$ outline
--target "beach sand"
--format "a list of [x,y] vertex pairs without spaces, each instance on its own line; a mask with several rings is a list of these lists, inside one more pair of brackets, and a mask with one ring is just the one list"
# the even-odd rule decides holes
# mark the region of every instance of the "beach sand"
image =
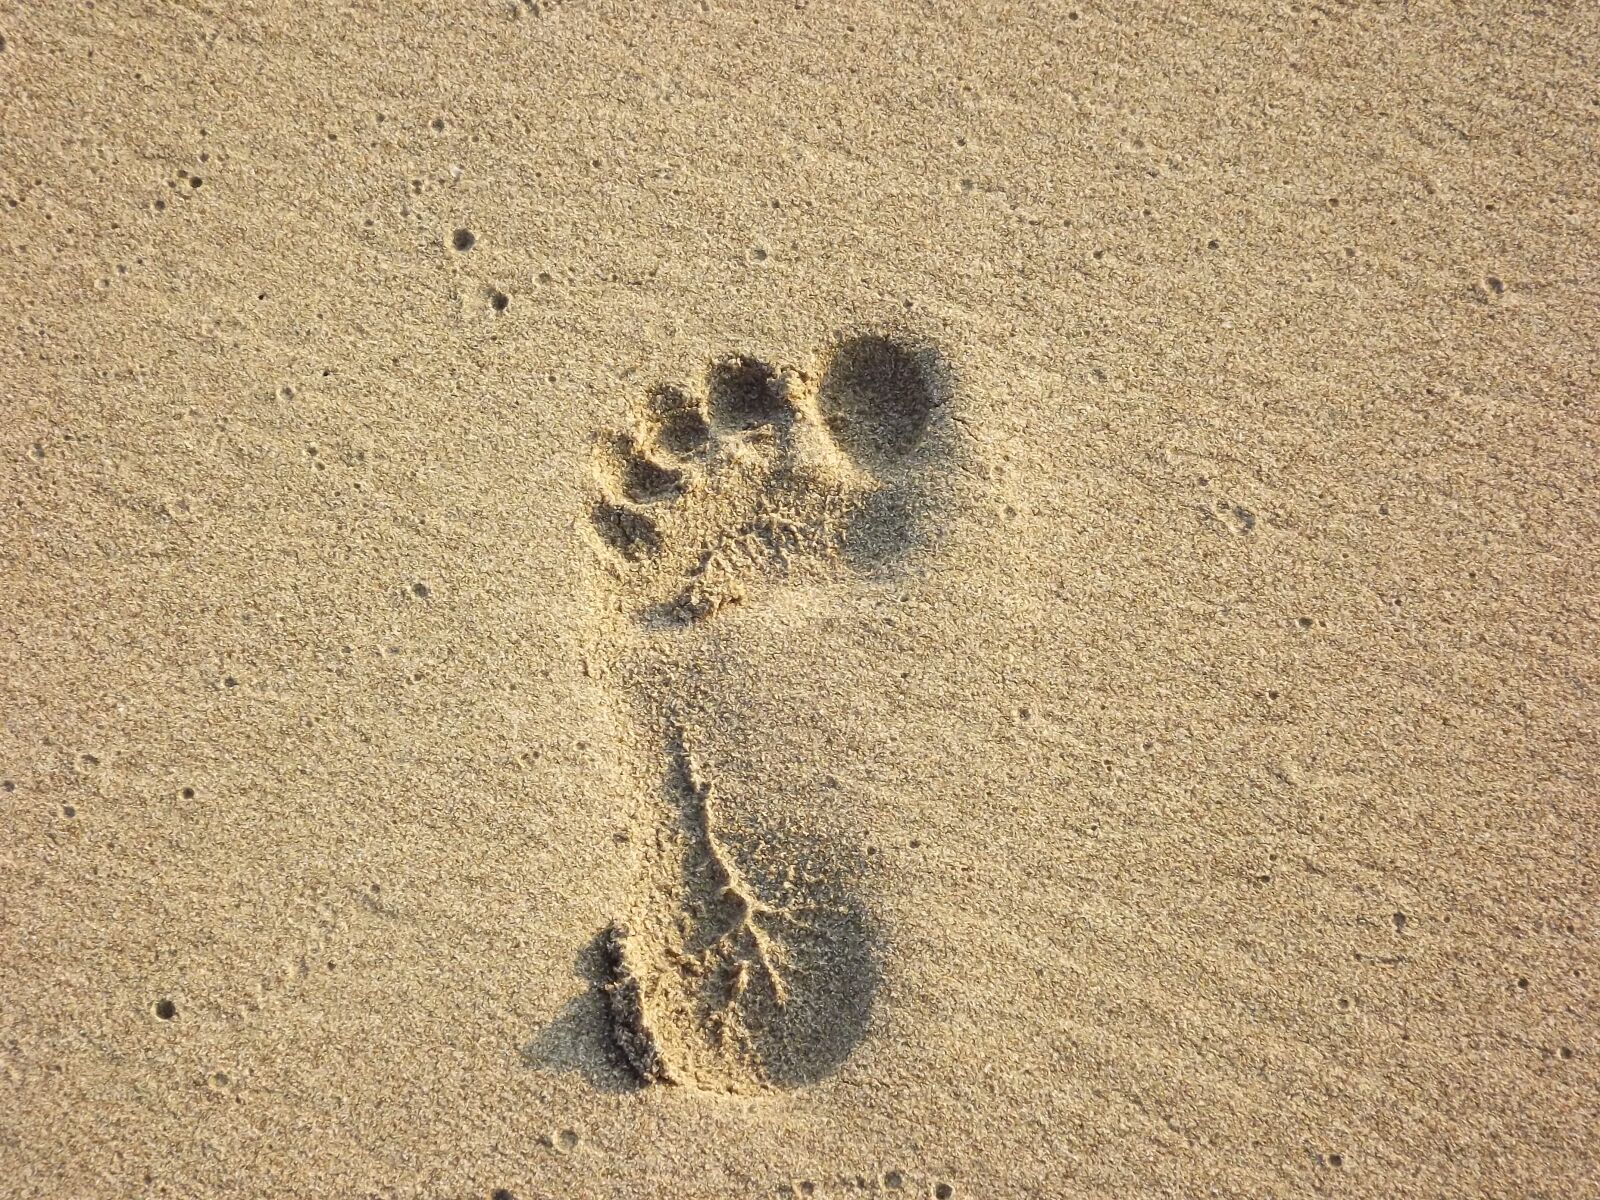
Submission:
[[601,3],[0,3],[0,297],[4,297],[0,678],[0,1197],[1585,1197],[1600,1192],[1596,905],[1597,552],[1600,23],[1579,5]]

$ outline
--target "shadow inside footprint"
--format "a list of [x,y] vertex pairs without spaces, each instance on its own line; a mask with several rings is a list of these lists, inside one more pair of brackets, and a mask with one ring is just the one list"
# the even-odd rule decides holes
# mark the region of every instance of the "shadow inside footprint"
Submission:
[[750,356],[734,355],[714,363],[707,374],[707,388],[712,424],[719,432],[735,432],[775,423],[787,413],[774,368]]
[[654,522],[646,515],[636,510],[606,499],[595,501],[591,509],[591,521],[598,535],[622,556],[631,561],[637,561],[657,551],[661,544],[660,533]]
[[637,1091],[642,1083],[620,1054],[610,1033],[610,1016],[601,992],[608,970],[603,934],[588,942],[576,957],[576,972],[592,986],[567,1004],[558,1015],[522,1048],[521,1056],[526,1066],[559,1073],[576,1072],[598,1090],[611,1093]]
[[676,497],[683,490],[684,480],[681,473],[647,458],[634,447],[629,447],[622,457],[622,488],[628,499],[637,503],[656,503]]
[[713,788],[690,752],[675,737],[666,787],[676,810],[674,844],[683,848],[675,880],[665,874],[630,922],[614,922],[600,935],[609,1043],[642,1083],[676,1084],[732,1092],[794,1087],[815,1082],[834,1072],[867,1034],[880,976],[879,953],[866,910],[847,883],[861,867],[811,832],[796,835],[763,822],[726,822]]
[[649,396],[648,413],[654,424],[656,444],[669,453],[680,457],[690,455],[704,448],[711,435],[708,420],[702,405],[682,389],[671,385],[661,385],[654,389]]
[[824,372],[817,394],[818,409],[836,445],[860,468],[880,483],[855,513],[845,537],[845,554],[858,570],[867,571],[896,560],[920,542],[929,526],[942,474],[924,470],[940,446],[934,418],[951,395],[949,366],[934,347],[874,332],[849,338],[836,348]]
[[794,874],[813,883],[802,891],[797,919],[781,931],[788,995],[781,1006],[772,1003],[770,995],[757,994],[747,1006],[746,1021],[751,1048],[766,1080],[775,1087],[788,1088],[813,1084],[835,1073],[869,1033],[873,1001],[882,979],[877,942],[866,908],[836,877],[840,860],[817,840],[807,851],[792,845],[779,857],[794,864]]
[[894,469],[920,445],[935,409],[942,403],[947,387],[945,366],[931,347],[921,346],[880,334],[863,334],[847,340],[836,349],[819,386],[817,403],[836,444],[862,468],[877,476]]

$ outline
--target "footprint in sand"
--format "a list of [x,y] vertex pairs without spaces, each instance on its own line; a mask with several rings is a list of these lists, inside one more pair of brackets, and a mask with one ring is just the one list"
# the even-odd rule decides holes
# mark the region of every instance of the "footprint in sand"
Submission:
[[660,623],[699,621],[744,598],[749,585],[772,570],[813,574],[841,557],[863,567],[891,560],[905,548],[919,504],[914,455],[948,390],[946,370],[932,348],[875,334],[848,339],[833,351],[818,381],[798,369],[779,369],[747,356],[731,356],[711,365],[702,394],[666,384],[651,391],[633,429],[601,440],[596,471],[603,491],[591,514],[598,535],[628,563],[625,589],[647,619]]
[[[649,393],[632,429],[600,440],[593,526],[613,560],[622,599],[643,625],[646,640],[689,638],[731,605],[754,600],[774,581],[880,567],[903,554],[927,508],[920,485],[928,431],[949,393],[948,372],[931,346],[870,333],[836,345],[816,373],[775,367],[744,355],[714,362],[700,391],[665,385]],[[660,732],[664,814],[626,912],[601,935],[612,1042],[640,1081],[740,1092],[810,1083],[834,1071],[865,1035],[879,972],[871,922],[850,885],[859,857],[811,833],[794,833],[793,813],[763,813],[760,798],[744,798],[737,818],[724,811],[697,735],[675,700],[684,669],[668,644],[665,670],[634,681],[640,710],[667,714]]]

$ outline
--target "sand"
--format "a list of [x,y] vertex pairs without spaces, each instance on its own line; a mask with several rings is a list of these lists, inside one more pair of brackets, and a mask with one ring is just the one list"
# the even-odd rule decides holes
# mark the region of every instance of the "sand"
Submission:
[[98,3],[0,4],[0,297],[4,297],[0,688],[0,1197],[667,1197],[1594,1196],[1600,1188],[1596,906],[1596,388],[1600,381],[1599,21],[1583,5],[595,3]]

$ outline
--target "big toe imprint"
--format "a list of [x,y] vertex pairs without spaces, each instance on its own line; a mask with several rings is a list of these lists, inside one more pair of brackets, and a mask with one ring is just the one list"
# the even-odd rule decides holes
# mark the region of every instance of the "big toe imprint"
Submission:
[[603,542],[626,563],[625,588],[643,611],[684,620],[699,620],[744,597],[747,583],[769,571],[813,570],[835,558],[847,558],[860,568],[891,561],[915,540],[925,472],[934,421],[949,395],[949,371],[933,347],[881,334],[865,334],[842,341],[826,357],[818,382],[806,371],[775,367],[749,355],[731,355],[710,364],[700,392],[674,385],[657,386],[636,409],[632,430],[600,438],[596,459],[600,493],[592,520]]
[[930,348],[911,345],[879,335],[864,335],[845,342],[836,350],[818,388],[818,407],[835,441],[852,458],[874,472],[891,472],[920,445],[936,406],[941,402],[945,373],[942,362]]

